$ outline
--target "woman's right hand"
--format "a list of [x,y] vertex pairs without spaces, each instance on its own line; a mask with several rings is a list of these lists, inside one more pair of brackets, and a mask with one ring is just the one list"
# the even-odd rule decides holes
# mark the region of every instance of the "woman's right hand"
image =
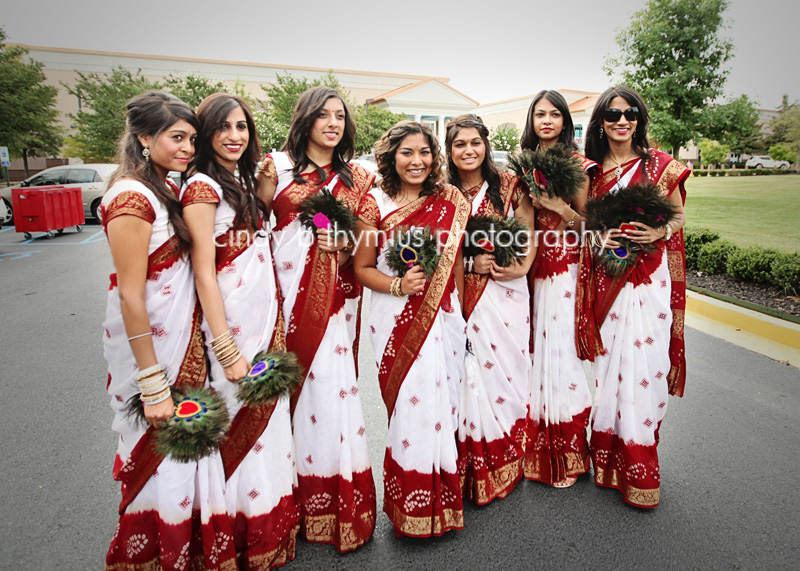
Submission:
[[425,286],[426,278],[423,270],[420,265],[416,265],[408,270],[402,279],[401,284],[401,293],[408,296],[417,294],[423,290]]
[[227,380],[233,383],[237,383],[247,375],[251,368],[250,364],[241,355],[238,360],[228,367],[224,368],[224,373]]
[[622,247],[622,244],[616,241],[615,238],[620,237],[626,235],[620,229],[616,228],[612,228],[607,230],[600,235],[600,242],[603,248],[608,249],[614,249]]
[[486,253],[477,255],[473,259],[473,267],[472,269],[473,273],[482,274],[489,274],[492,268],[492,264],[495,258],[493,255]]
[[144,404],[144,415],[147,423],[155,428],[160,428],[167,420],[173,416],[175,406],[171,395],[165,400],[159,403],[153,404]]

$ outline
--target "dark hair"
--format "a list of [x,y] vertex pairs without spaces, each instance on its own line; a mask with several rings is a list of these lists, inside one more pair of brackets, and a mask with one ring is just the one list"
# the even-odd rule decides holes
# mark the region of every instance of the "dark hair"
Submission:
[[428,195],[437,193],[436,185],[442,178],[442,157],[438,141],[429,127],[423,124],[409,120],[404,120],[397,123],[381,136],[373,149],[379,172],[382,178],[379,185],[390,198],[394,198],[400,191],[402,187],[402,182],[396,170],[395,155],[402,142],[408,135],[421,134],[426,137],[433,159],[430,175],[423,182],[423,189],[420,195]]
[[447,126],[445,142],[447,161],[447,172],[450,183],[461,190],[461,179],[457,168],[452,159],[452,147],[457,136],[462,129],[475,128],[483,141],[486,151],[481,167],[481,174],[484,180],[488,183],[487,194],[491,202],[497,211],[504,213],[504,206],[500,191],[500,176],[492,157],[492,150],[489,138],[489,130],[483,123],[480,117],[473,114],[464,114],[453,119]]
[[[248,105],[240,96],[226,93],[215,93],[205,97],[198,107],[197,113],[200,126],[196,146],[196,152],[191,171],[205,174],[219,183],[223,190],[223,196],[236,214],[234,225],[243,223],[253,230],[258,230],[259,210],[265,218],[267,213],[265,204],[257,197],[257,184],[255,176],[260,150],[254,121]],[[248,145],[237,162],[238,177],[217,162],[217,155],[213,148],[213,139],[230,114],[237,107],[243,110],[249,133]]]
[[534,130],[534,114],[537,103],[543,99],[547,99],[562,115],[563,119],[563,126],[558,138],[557,142],[574,151],[578,151],[578,147],[574,139],[574,126],[568,104],[564,97],[558,91],[552,90],[543,90],[537,93],[528,109],[526,123],[521,139],[520,144],[521,149],[535,150],[539,144],[540,141]]
[[585,156],[601,165],[609,149],[607,134],[601,137],[600,130],[603,125],[603,114],[615,97],[622,97],[631,106],[639,107],[638,122],[633,134],[632,145],[633,150],[640,158],[644,159],[642,166],[649,160],[648,150],[650,146],[646,131],[649,115],[644,102],[639,94],[627,86],[617,85],[606,90],[600,95],[591,116],[586,135]]
[[356,130],[354,120],[347,104],[337,91],[327,86],[316,86],[305,91],[299,98],[295,107],[287,139],[282,148],[295,163],[293,170],[293,177],[296,182],[304,185],[307,181],[300,175],[310,164],[316,167],[320,182],[324,181],[326,177],[323,169],[307,157],[306,152],[308,145],[309,135],[319,115],[329,98],[336,98],[341,101],[345,111],[345,130],[341,140],[334,149],[331,167],[339,176],[345,186],[352,187],[352,172],[348,162],[354,156],[355,148],[355,136]]
[[118,144],[118,162],[120,166],[109,181],[109,188],[120,178],[127,177],[137,180],[149,188],[167,209],[169,220],[182,252],[188,251],[192,242],[190,233],[182,217],[182,208],[180,200],[177,195],[158,174],[153,163],[142,156],[143,146],[138,136],[152,136],[155,140],[165,130],[180,120],[184,120],[198,131],[199,127],[196,115],[189,105],[173,95],[158,91],[151,91],[131,99],[127,105],[126,129]]

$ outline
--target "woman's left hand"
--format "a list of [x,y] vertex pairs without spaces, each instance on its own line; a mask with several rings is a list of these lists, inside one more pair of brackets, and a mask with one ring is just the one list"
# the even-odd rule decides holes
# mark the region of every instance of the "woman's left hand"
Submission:
[[520,277],[525,274],[523,272],[523,266],[518,262],[514,261],[507,267],[499,266],[496,262],[492,261],[490,270],[491,278],[498,282],[509,281]]
[[349,240],[347,239],[346,235],[340,234],[334,237],[330,234],[328,230],[319,227],[316,231],[316,235],[319,249],[325,252],[332,253],[344,249],[347,245]]
[[629,224],[636,226],[640,230],[627,230],[623,232],[623,236],[627,237],[633,242],[641,244],[648,244],[656,241],[660,239],[664,236],[664,229],[655,229],[643,223],[634,221]]

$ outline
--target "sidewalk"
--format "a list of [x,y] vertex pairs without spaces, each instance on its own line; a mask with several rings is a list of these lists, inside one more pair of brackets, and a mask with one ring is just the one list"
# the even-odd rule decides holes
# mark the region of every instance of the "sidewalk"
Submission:
[[686,325],[744,348],[800,369],[800,325],[725,302],[691,291],[687,291],[687,300]]

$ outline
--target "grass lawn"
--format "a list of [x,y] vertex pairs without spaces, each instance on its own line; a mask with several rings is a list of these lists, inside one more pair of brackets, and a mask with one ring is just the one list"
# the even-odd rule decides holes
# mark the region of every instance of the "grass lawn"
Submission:
[[721,237],[741,246],[760,246],[786,252],[800,252],[800,175],[774,175],[770,176],[725,177],[690,177],[686,183],[687,194],[686,205],[687,227],[702,227],[718,232]]

